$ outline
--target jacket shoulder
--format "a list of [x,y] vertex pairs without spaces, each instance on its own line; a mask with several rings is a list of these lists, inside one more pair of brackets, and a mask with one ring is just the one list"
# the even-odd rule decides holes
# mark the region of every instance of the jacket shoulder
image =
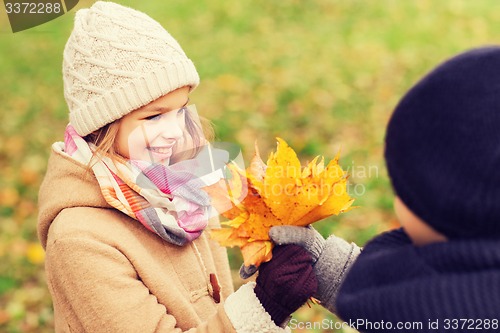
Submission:
[[130,218],[116,209],[92,207],[73,207],[63,209],[54,219],[50,226],[47,239],[47,245],[59,239],[70,238],[78,238],[97,239],[101,241],[111,242],[114,239],[122,237],[135,231],[131,230],[136,228],[137,221]]

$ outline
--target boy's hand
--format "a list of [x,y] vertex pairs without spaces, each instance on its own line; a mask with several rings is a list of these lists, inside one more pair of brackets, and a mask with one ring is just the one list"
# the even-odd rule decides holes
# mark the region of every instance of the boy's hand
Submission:
[[[323,250],[325,243],[323,237],[310,226],[309,227],[305,227],[283,226],[272,227],[270,233],[269,233],[272,239],[277,245],[290,244],[300,245],[310,253],[314,264],[317,260]],[[239,273],[241,278],[245,279],[249,278],[258,271],[258,267],[252,265],[250,266],[241,265]]]
[[300,245],[310,253],[313,259],[314,271],[318,281],[318,291],[314,296],[321,301],[322,305],[330,311],[335,312],[335,302],[339,287],[345,275],[361,251],[361,249],[354,243],[348,243],[341,238],[332,235],[326,240],[311,226],[306,227],[290,226],[276,226],[271,228],[269,234],[271,238],[277,245],[288,244],[293,244]]

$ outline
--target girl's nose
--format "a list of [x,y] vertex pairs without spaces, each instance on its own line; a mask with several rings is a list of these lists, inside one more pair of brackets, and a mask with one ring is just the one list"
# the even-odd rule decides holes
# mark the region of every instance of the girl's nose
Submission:
[[176,117],[165,117],[162,122],[161,127],[162,132],[161,134],[164,138],[171,139],[179,139],[183,137],[185,124],[184,125],[184,120],[179,119]]

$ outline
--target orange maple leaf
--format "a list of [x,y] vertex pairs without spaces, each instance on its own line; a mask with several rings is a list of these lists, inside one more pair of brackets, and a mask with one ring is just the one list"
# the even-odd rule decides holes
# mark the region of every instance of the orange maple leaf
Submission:
[[270,261],[273,245],[267,233],[272,226],[287,225],[305,226],[320,220],[349,210],[354,200],[347,194],[347,175],[338,164],[339,154],[325,166],[323,157],[316,157],[303,169],[296,154],[283,139],[277,138],[278,143],[276,153],[271,153],[266,164],[262,161],[257,148],[249,166],[245,171],[232,164],[227,164],[228,178],[205,188],[216,210],[229,220],[221,223],[227,227],[210,230],[211,237],[224,246],[237,246],[241,248],[245,264],[258,266],[263,262]]

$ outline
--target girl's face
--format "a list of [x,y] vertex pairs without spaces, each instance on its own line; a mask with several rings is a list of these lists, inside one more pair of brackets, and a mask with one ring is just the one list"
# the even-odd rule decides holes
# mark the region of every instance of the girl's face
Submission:
[[186,86],[171,92],[136,110],[126,115],[120,120],[116,140],[116,149],[119,154],[127,159],[148,161],[168,165],[173,152],[174,146],[184,145],[185,117],[186,110],[184,108],[188,102],[189,87]]

